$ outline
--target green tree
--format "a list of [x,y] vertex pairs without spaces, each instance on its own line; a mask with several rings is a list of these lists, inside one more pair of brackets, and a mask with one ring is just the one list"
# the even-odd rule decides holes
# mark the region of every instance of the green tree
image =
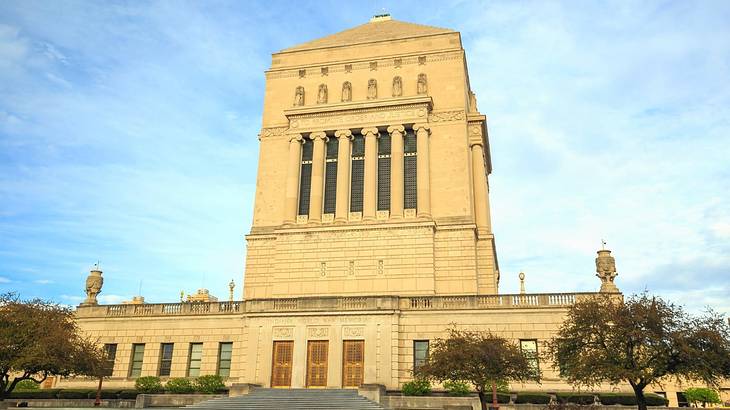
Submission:
[[15,294],[8,293],[0,295],[0,403],[21,381],[30,380],[40,384],[49,376],[83,375],[100,377],[108,373],[108,366],[101,348],[95,343],[82,337],[79,333],[71,310],[54,303],[37,299],[22,302]]
[[548,345],[548,355],[562,376],[573,384],[592,387],[604,382],[615,384],[626,382],[634,389],[639,410],[646,410],[645,387],[670,376],[678,380],[701,381],[713,386],[724,378],[730,376],[730,330],[724,318],[712,312],[697,317],[686,314],[680,307],[644,293],[623,301],[608,297],[597,297],[576,303],[569,310],[566,318],[557,335]]
[[533,367],[522,353],[519,347],[500,337],[487,332],[481,332],[453,329],[449,329],[449,336],[445,339],[440,339],[435,342],[430,350],[426,363],[418,368],[416,376],[436,379],[440,382],[449,381],[455,382],[460,381],[471,383],[479,395],[482,410],[488,410],[488,390],[492,389],[492,402],[496,408],[496,388],[498,384],[513,381],[518,382],[539,381],[540,376],[539,371]]
[[696,406],[701,402],[703,408],[708,404],[717,404],[722,402],[716,390],[709,388],[687,388],[684,393],[686,398],[688,402],[692,403]]

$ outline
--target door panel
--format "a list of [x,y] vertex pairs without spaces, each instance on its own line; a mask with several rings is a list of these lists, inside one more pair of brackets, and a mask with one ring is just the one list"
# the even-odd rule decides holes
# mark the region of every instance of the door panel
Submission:
[[291,386],[292,364],[293,358],[293,341],[275,341],[273,345],[272,364],[272,368],[271,387],[287,388]]
[[351,340],[347,341],[343,341],[343,387],[359,387],[363,382],[364,360],[364,341],[360,340]]
[[328,356],[328,341],[308,341],[307,368],[307,387],[327,387]]

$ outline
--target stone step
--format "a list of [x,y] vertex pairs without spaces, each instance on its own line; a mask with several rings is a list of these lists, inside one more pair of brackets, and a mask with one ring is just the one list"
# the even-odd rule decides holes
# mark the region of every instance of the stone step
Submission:
[[299,410],[334,409],[349,410],[369,410],[386,409],[384,407],[358,395],[356,390],[348,389],[280,389],[256,388],[247,395],[232,397],[218,398],[198,403],[186,407],[191,409],[254,410],[280,410],[284,409]]

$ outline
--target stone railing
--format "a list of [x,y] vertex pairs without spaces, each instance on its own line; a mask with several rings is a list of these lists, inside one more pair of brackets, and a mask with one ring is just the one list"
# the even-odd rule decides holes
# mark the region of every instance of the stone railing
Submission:
[[550,308],[569,306],[579,300],[600,295],[597,293],[552,293],[548,294],[512,294],[490,295],[440,296],[402,296],[320,297],[258,299],[245,301],[193,303],[133,304],[113,305],[79,306],[76,312],[78,317],[176,316],[191,315],[219,315],[268,313],[334,311],[393,311],[456,310]]

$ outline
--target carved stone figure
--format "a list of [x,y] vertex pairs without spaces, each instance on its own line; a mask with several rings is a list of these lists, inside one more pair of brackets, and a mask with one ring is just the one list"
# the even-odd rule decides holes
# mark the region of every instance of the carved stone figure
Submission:
[[376,99],[377,97],[377,81],[374,79],[369,79],[368,84],[367,99]]
[[294,106],[304,106],[305,91],[303,86],[298,86],[296,89],[295,93],[294,102]]
[[86,280],[85,285],[85,291],[87,295],[86,299],[81,305],[98,305],[97,296],[101,291],[103,285],[103,281],[102,272],[96,264],[91,270]]
[[352,97],[352,93],[351,82],[347,81],[343,83],[342,90],[341,101],[343,102],[347,102],[351,101]]
[[319,86],[317,102],[319,104],[323,104],[327,103],[328,98],[328,94],[327,85],[325,84],[320,84]]
[[417,94],[422,95],[423,95],[427,94],[428,90],[427,83],[427,78],[426,74],[422,73],[418,75],[417,88]]
[[478,112],[477,103],[476,97],[474,93],[470,91],[469,94],[469,111],[472,112]]
[[403,91],[402,86],[402,78],[399,76],[397,76],[393,78],[392,91],[392,96],[394,97],[398,97],[402,96]]
[[602,281],[600,292],[620,292],[614,283],[614,280],[617,275],[615,263],[615,258],[611,256],[611,250],[602,249],[597,252],[599,256],[595,259],[597,275],[596,276]]

